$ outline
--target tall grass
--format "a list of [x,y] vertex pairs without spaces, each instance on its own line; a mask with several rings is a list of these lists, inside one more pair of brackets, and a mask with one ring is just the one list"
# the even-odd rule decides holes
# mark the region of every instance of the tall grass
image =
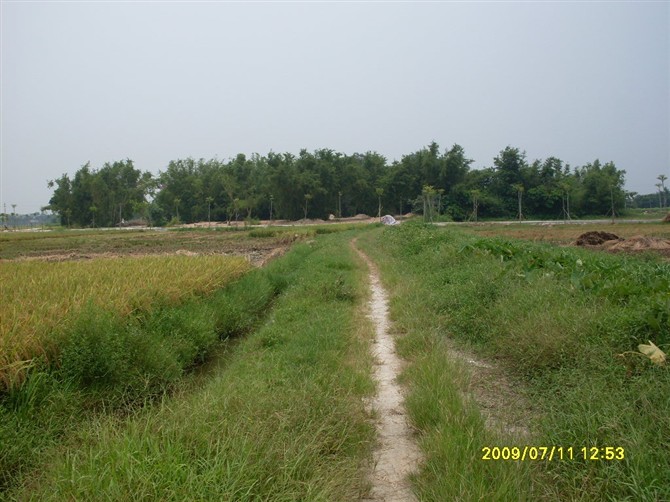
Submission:
[[59,262],[25,261],[0,262],[0,297],[4,303],[0,323],[0,390],[20,384],[27,368],[32,365],[32,359],[41,356],[50,360],[57,356],[61,339],[68,330],[75,329],[73,322],[85,309],[104,310],[115,316],[126,316],[131,313],[146,312],[161,306],[174,306],[190,298],[208,294],[220,288],[249,269],[249,265],[244,259],[220,256],[146,256],[119,258],[100,258],[92,260]]
[[[39,467],[8,495],[15,500],[325,500],[357,500],[366,493],[365,466],[371,454],[374,432],[363,406],[362,397],[371,394],[369,339],[371,329],[360,308],[364,287],[362,270],[354,265],[354,258],[344,236],[336,235],[298,246],[265,269],[254,271],[254,280],[270,285],[272,291],[281,292],[263,326],[240,340],[210,376],[180,393],[163,397],[159,403],[125,416],[105,416],[82,425],[65,443],[45,450]],[[256,284],[238,285],[222,304],[227,313],[232,306],[264,304]],[[238,329],[247,316],[226,313]]]
[[[670,500],[670,399],[670,372],[667,367],[657,367],[637,352],[637,345],[651,340],[667,352],[670,348],[670,265],[647,257],[639,259],[497,238],[478,238],[456,230],[445,230],[409,223],[400,227],[381,230],[360,240],[378,262],[392,295],[391,310],[399,331],[405,335],[399,347],[414,363],[408,374],[410,388],[409,409],[424,438],[428,460],[416,483],[426,500],[479,499],[487,490],[509,490],[499,499],[596,500]],[[455,394],[448,346],[457,342],[495,360],[522,383],[534,406],[537,417],[528,424],[535,435],[530,440],[504,436],[491,437],[467,406],[461,409],[453,401]],[[577,454],[573,460],[534,463],[482,462],[481,447],[526,444],[572,447]],[[625,460],[584,460],[580,448],[625,447]],[[438,474],[442,472],[466,473],[456,485]]]
[[[180,302],[177,297],[163,297],[141,304],[151,308],[136,309],[124,316],[107,307],[88,303],[69,319],[68,328],[53,335],[54,344],[57,348],[51,361],[36,357],[23,383],[6,390],[0,397],[0,490],[17,482],[41,456],[43,451],[91,414],[124,409],[129,410],[149,402],[174,386],[188,370],[206,360],[223,340],[250,332],[265,314],[275,297],[288,286],[287,282],[259,270],[252,271],[207,296],[202,289],[197,296],[193,290],[180,292]],[[240,272],[248,267],[242,260],[225,261],[220,264],[238,264]],[[136,277],[135,286],[140,288],[142,284]]]

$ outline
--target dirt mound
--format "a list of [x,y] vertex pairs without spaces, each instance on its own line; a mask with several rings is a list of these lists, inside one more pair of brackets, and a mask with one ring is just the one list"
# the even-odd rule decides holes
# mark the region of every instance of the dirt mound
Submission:
[[662,221],[665,223],[670,223],[670,213],[668,213]]
[[670,250],[670,239],[666,239],[643,236],[639,235],[640,236],[634,236],[628,239],[615,242],[607,242],[604,247],[609,251],[633,251],[656,250]]
[[605,232],[597,231],[591,231],[583,234],[578,237],[575,244],[578,246],[593,246],[600,245],[608,241],[619,241],[622,239],[620,237],[614,234]]

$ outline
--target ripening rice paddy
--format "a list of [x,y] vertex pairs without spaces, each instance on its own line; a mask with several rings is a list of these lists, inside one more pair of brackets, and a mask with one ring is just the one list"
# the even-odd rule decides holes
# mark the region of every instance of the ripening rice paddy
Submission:
[[91,304],[122,316],[135,312],[149,311],[158,306],[178,304],[192,297],[210,293],[242,275],[251,265],[243,258],[218,255],[196,256],[157,255],[152,256],[103,258],[81,261],[48,262],[44,261],[0,261],[0,296],[2,303],[0,322],[0,388],[10,387],[20,382],[25,370],[36,357],[52,358],[57,352],[56,336],[66,331],[69,324],[85,306]]

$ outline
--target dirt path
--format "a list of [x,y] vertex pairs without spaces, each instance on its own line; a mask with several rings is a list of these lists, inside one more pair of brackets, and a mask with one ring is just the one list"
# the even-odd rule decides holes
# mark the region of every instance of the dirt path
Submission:
[[421,453],[412,436],[412,432],[403,403],[402,389],[396,380],[402,368],[402,362],[395,351],[393,338],[388,332],[389,323],[386,291],[381,284],[376,266],[364,253],[357,248],[354,240],[351,244],[368,266],[371,294],[369,305],[371,318],[375,326],[376,333],[373,348],[373,354],[375,358],[375,378],[377,382],[377,393],[372,402],[372,407],[375,411],[377,432],[379,441],[378,447],[374,454],[374,467],[371,477],[372,490],[370,496],[366,501],[382,502],[394,502],[417,501],[411,490],[408,476],[416,470],[421,459]]

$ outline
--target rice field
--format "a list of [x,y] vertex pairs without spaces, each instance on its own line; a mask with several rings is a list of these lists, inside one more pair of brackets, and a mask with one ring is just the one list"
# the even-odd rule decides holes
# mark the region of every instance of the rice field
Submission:
[[198,256],[180,255],[156,255],[151,256],[105,257],[87,260],[51,262],[42,260],[0,261],[0,296],[2,303],[0,322],[0,388],[8,388],[20,383],[26,369],[39,357],[50,359],[58,352],[56,338],[67,330],[68,325],[89,303],[122,316],[135,312],[149,311],[157,306],[177,304],[195,296],[208,294],[237,278],[251,267],[245,258],[219,255]]

